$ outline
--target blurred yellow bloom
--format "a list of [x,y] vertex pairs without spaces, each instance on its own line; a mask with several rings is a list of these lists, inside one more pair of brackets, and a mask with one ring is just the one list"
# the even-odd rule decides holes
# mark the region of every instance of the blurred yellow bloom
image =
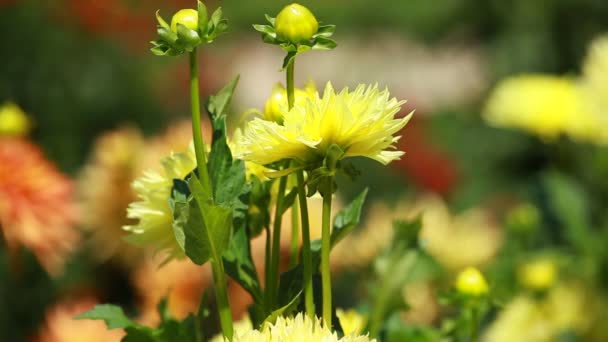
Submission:
[[124,229],[132,233],[124,239],[138,246],[149,247],[168,252],[171,257],[180,257],[184,255],[174,236],[172,226],[173,216],[168,202],[173,184],[173,179],[182,179],[196,168],[196,163],[193,146],[183,153],[172,153],[167,157],[160,160],[163,168],[162,172],[150,171],[145,172],[143,176],[135,180],[132,185],[140,200],[129,205],[127,212],[127,218],[139,220],[137,224],[124,226]]
[[305,342],[312,341],[335,342],[363,342],[376,341],[375,339],[371,339],[367,336],[359,336],[355,334],[348,334],[340,338],[337,333],[332,331],[324,325],[319,318],[310,319],[307,315],[300,313],[293,317],[279,317],[275,323],[265,323],[260,330],[236,331],[233,340],[235,342],[273,342],[277,341],[286,342]]
[[[286,89],[278,82],[273,88],[270,96],[264,106],[264,112],[262,116],[263,120],[272,121],[282,124],[285,113],[289,111],[288,106],[288,102]],[[304,106],[308,98],[313,98],[316,94],[316,89],[313,82],[307,84],[304,90],[298,88],[294,88],[294,105]]]
[[20,136],[24,136],[28,134],[31,128],[31,123],[27,116],[20,107],[13,103],[9,102],[3,104],[0,108],[0,135]]
[[391,98],[387,90],[380,91],[377,86],[369,86],[361,85],[351,92],[346,88],[339,93],[335,92],[332,85],[328,83],[321,99],[317,94],[303,105],[297,105],[284,115],[284,125],[257,118],[248,123],[242,133],[237,131],[236,142],[239,146],[238,158],[264,165],[283,159],[294,159],[303,164],[317,163],[325,157],[329,147],[335,144],[345,152],[343,157],[362,156],[387,164],[405,154],[400,151],[390,151],[400,137],[392,136],[406,125],[411,115],[396,120],[395,116],[404,102]]
[[34,341],[39,342],[119,342],[126,335],[122,329],[108,330],[105,323],[100,320],[75,320],[74,317],[92,309],[97,304],[93,299],[85,298],[83,299],[62,302],[57,304],[46,312],[44,324]]
[[559,335],[565,331],[571,330],[584,336],[598,318],[598,307],[593,301],[597,301],[597,297],[588,293],[585,289],[570,285],[560,285],[551,290],[545,299],[537,300],[524,296],[515,297],[500,313],[497,320],[489,327],[483,339],[484,341],[493,342],[528,341],[541,342],[555,341]]
[[310,40],[317,31],[319,26],[315,16],[311,13],[309,9],[296,3],[292,3],[282,9],[276,17],[274,26],[278,37],[283,40],[289,41],[295,44],[306,40]]
[[557,278],[557,268],[554,262],[549,259],[545,258],[531,261],[520,266],[517,271],[518,279],[523,286],[532,290],[545,290],[553,286]]
[[595,116],[598,122],[596,129],[598,143],[608,144],[608,49],[608,34],[593,40],[583,64],[583,76],[581,82],[589,109]]
[[487,294],[488,290],[488,285],[486,280],[482,273],[476,268],[472,267],[468,267],[459,273],[456,280],[455,284],[455,288],[461,293],[467,295],[475,296],[479,296]]
[[368,320],[367,316],[360,314],[357,310],[351,309],[345,311],[341,309],[337,309],[336,314],[345,335],[354,334],[358,334],[362,333],[366,326]]

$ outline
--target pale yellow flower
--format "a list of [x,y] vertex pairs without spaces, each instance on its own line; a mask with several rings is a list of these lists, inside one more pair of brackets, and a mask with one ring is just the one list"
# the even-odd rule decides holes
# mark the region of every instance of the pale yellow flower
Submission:
[[583,76],[581,82],[582,87],[589,109],[595,116],[598,122],[595,128],[597,143],[608,144],[608,47],[608,34],[593,40],[583,64]]
[[132,186],[140,200],[129,205],[127,212],[127,218],[139,220],[137,224],[124,226],[124,229],[132,233],[124,238],[133,244],[145,247],[149,246],[159,250],[167,251],[171,257],[182,257],[183,253],[174,236],[172,226],[173,216],[168,202],[173,184],[173,179],[182,179],[196,168],[196,162],[192,146],[184,153],[172,153],[167,157],[160,160],[163,168],[162,172],[146,171],[144,175],[133,182]]
[[361,85],[351,92],[346,88],[337,94],[329,82],[321,99],[318,94],[306,101],[305,105],[295,105],[289,112],[285,113],[283,125],[258,118],[251,120],[242,132],[237,131],[236,142],[239,146],[238,158],[264,165],[284,159],[294,159],[303,164],[318,164],[326,155],[330,146],[337,145],[344,153],[343,157],[364,156],[386,164],[400,157],[404,152],[392,150],[400,137],[394,135],[406,125],[411,115],[401,118],[394,118],[404,102],[391,97],[387,90],[380,91],[377,86],[369,86]]
[[352,334],[361,334],[365,328],[368,320],[368,317],[359,313],[359,312],[353,309],[344,310],[342,309],[336,309],[336,316],[337,316],[343,331],[345,335]]
[[300,313],[293,317],[279,317],[275,323],[265,323],[260,330],[253,330],[242,331],[236,330],[233,340],[235,342],[308,342],[312,341],[335,342],[362,342],[377,341],[364,335],[348,334],[340,338],[336,332],[332,331],[318,318],[311,319],[305,314]]
[[518,279],[521,284],[525,287],[534,290],[544,290],[550,288],[557,281],[557,268],[554,262],[549,259],[546,258],[542,259],[533,260],[520,266],[517,271]]
[[[264,106],[264,111],[262,117],[265,120],[278,122],[282,124],[285,113],[289,111],[288,104],[288,99],[286,89],[278,82],[273,88],[270,96]],[[316,89],[313,82],[309,82],[303,90],[298,88],[294,88],[294,105],[303,106],[309,98],[313,98],[316,94]]]

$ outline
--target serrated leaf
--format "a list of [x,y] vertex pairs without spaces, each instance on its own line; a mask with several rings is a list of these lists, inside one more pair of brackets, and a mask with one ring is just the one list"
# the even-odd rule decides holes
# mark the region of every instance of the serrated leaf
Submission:
[[75,317],[75,319],[81,320],[79,319],[103,320],[107,326],[109,330],[116,329],[123,329],[129,327],[139,327],[139,325],[128,318],[124,313],[123,309],[119,306],[108,304],[101,304],[97,305],[92,309]]
[[251,255],[249,237],[245,228],[237,230],[230,242],[230,246],[223,256],[225,270],[228,275],[233,279],[250,294],[255,302],[259,303],[263,303],[263,293],[259,281],[258,275]]
[[226,115],[226,109],[229,105],[232,99],[234,91],[239,82],[240,76],[238,76],[234,79],[217,93],[209,97],[206,108],[211,116],[211,120],[215,120]]
[[331,243],[332,247],[345,237],[349,233],[353,230],[360,221],[361,211],[367,195],[368,193],[368,188],[366,188],[346,207],[339,212],[334,218],[333,227],[331,234]]
[[219,261],[223,252],[228,246],[230,240],[232,227],[232,209],[224,206],[214,205],[208,203],[208,195],[200,182],[196,176],[191,176],[188,182],[193,197],[189,199],[188,221],[184,227],[185,242],[184,247],[186,255],[195,263],[201,265],[211,259]]

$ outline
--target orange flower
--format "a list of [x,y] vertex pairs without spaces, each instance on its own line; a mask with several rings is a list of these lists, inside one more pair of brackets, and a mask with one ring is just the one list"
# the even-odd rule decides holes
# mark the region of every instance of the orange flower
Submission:
[[105,323],[99,320],[75,320],[74,317],[91,309],[97,304],[93,299],[87,298],[78,300],[62,302],[56,305],[47,311],[44,325],[34,342],[80,342],[84,341],[91,342],[107,342],[120,341],[124,335],[124,331],[120,329],[108,330]]
[[64,175],[50,162],[43,155],[41,150],[35,145],[25,140],[18,138],[2,137],[0,141],[0,227],[9,249],[15,250],[21,246],[27,247],[35,254],[39,261],[49,273],[56,274],[61,271],[64,260],[74,248],[79,238],[79,234],[73,228],[76,217],[76,211],[73,201],[73,185],[70,179]]

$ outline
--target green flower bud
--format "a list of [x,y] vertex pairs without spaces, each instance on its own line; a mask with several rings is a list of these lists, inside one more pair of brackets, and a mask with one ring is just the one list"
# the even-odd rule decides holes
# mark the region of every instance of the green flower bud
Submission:
[[317,31],[319,26],[317,21],[313,14],[305,7],[296,3],[294,3],[283,8],[276,18],[274,26],[279,39],[286,40],[296,44],[300,42],[310,40]]
[[199,16],[197,11],[193,9],[182,9],[175,13],[171,21],[171,30],[177,33],[177,24],[183,25],[187,28],[196,31],[198,30],[198,24],[199,26],[198,20]]
[[488,285],[486,280],[482,273],[476,268],[472,267],[469,267],[464,270],[460,272],[457,278],[455,286],[458,292],[462,294],[475,297],[484,295],[488,293]]

